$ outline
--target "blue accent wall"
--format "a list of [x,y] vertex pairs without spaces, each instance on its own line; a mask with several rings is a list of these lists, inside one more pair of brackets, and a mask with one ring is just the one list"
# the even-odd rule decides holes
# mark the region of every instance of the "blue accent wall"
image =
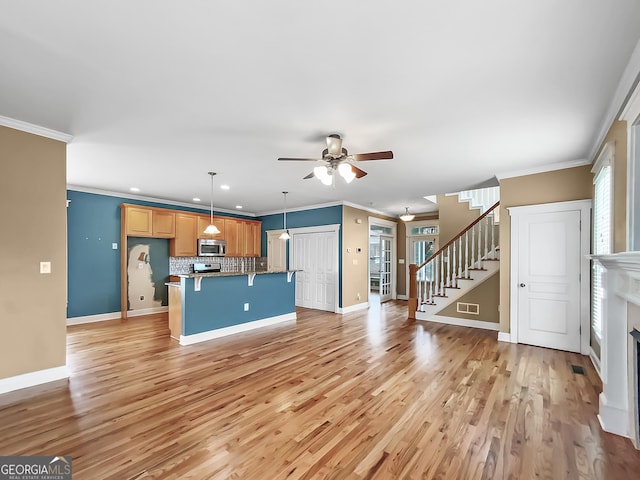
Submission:
[[[339,306],[342,307],[342,241],[343,231],[342,227],[343,213],[343,208],[342,205],[327,207],[299,211],[287,212],[287,228],[298,228],[337,224],[341,225],[340,231],[338,236],[339,242],[338,267],[339,289]],[[283,226],[284,217],[283,213],[278,213],[257,218],[262,221],[261,234],[261,256],[267,256],[267,250],[266,231],[275,230],[281,230]],[[287,266],[289,261],[287,257]]]
[[[248,275],[213,277],[202,278],[200,291],[194,291],[194,278],[181,278],[182,296],[183,335],[190,335],[295,312],[295,277],[287,283],[287,273],[256,274],[252,287],[248,286]],[[249,311],[244,311],[244,303],[249,303]]]
[[[67,210],[68,258],[68,301],[67,318],[117,312],[120,310],[120,204],[125,203],[201,213],[206,213],[207,209],[199,209],[97,194],[68,190],[67,199],[71,201]],[[112,243],[118,243],[118,250],[112,250]],[[241,218],[251,218],[237,215]]]

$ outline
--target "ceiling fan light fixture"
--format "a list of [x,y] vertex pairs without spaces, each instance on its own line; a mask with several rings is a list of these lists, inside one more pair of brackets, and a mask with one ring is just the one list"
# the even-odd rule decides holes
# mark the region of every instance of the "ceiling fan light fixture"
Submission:
[[405,207],[405,213],[400,216],[400,219],[405,222],[412,221],[415,217],[415,215],[408,212],[408,207]]
[[338,167],[338,172],[343,178],[346,182],[346,183],[350,183],[356,176],[351,165],[347,163],[341,163]]

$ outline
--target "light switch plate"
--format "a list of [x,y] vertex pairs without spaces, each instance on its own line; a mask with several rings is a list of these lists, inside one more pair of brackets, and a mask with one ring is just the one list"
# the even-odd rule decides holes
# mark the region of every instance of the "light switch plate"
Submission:
[[118,248],[118,243],[112,243],[112,248],[113,250],[117,250]]
[[40,273],[43,274],[50,274],[51,272],[51,262],[40,262]]

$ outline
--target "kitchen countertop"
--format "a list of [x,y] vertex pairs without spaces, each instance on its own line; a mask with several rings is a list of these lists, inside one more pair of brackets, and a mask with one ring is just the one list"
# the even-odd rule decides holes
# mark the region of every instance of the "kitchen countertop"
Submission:
[[286,273],[290,273],[299,271],[301,270],[281,270],[271,271],[261,270],[257,271],[253,271],[235,272],[217,272],[199,273],[181,274],[177,276],[184,278],[193,278],[220,277],[231,276],[254,275],[269,274]]

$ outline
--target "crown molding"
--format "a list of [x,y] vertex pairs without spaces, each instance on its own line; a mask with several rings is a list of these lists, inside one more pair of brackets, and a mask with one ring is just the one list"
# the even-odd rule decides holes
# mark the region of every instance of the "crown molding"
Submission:
[[[200,210],[206,213],[210,213],[210,208],[204,205],[195,204],[191,203],[174,201],[160,198],[117,192],[98,189],[67,184],[67,190],[80,191],[78,192],[97,194],[107,196],[158,203],[175,206],[180,206]],[[219,208],[214,208],[214,212],[231,214],[235,216],[256,217],[257,215],[253,213],[245,212],[240,213],[236,210],[223,209]]]
[[625,107],[640,79],[640,41],[638,41],[629,59],[613,97],[604,117],[599,132],[592,145],[589,155],[590,163],[594,160],[613,122]]
[[[300,211],[304,211],[337,206],[348,206],[360,209],[368,212],[385,216],[391,218],[398,218],[388,213],[353,203],[346,201],[335,201],[326,203],[291,208],[287,206],[287,213]],[[262,216],[280,214],[284,212],[284,209],[256,212],[256,216]]]
[[589,160],[585,159],[576,160],[538,166],[525,169],[507,172],[503,172],[495,175],[499,181],[503,179],[524,176],[548,172],[587,165],[593,163]]
[[0,125],[29,133],[48,138],[66,143],[70,143],[73,139],[72,135],[57,131],[51,129],[15,119],[3,116],[0,116]]

